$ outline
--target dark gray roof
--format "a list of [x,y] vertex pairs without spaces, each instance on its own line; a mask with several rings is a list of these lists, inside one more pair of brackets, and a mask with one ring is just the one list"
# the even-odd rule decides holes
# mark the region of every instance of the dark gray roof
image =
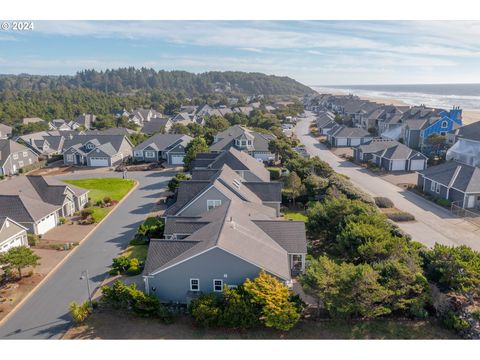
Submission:
[[421,153],[406,146],[398,141],[386,138],[377,137],[368,142],[357,147],[363,153],[374,153],[384,158],[393,160],[398,159],[410,159],[414,157],[421,157],[426,159],[427,157]]
[[480,121],[467,125],[463,126],[458,129],[457,136],[462,138],[476,141],[480,141]]
[[270,220],[256,220],[252,221],[289,253],[307,253],[305,223],[302,221],[292,221]]
[[110,128],[102,130],[88,130],[84,131],[85,135],[123,135],[127,136],[133,133],[135,133],[135,131],[127,128],[119,127],[113,127],[115,128]]
[[411,120],[406,120],[405,124],[407,125],[410,130],[421,130],[429,123],[428,119],[409,119]]
[[335,128],[328,133],[332,136],[336,137],[355,138],[372,137],[372,136],[369,132],[362,128],[352,127],[339,126],[339,127],[335,129]]
[[160,268],[171,260],[176,258],[199,243],[196,241],[187,241],[183,240],[179,241],[175,240],[163,240],[152,239],[149,244],[147,258],[145,264],[144,273],[148,274],[155,270]]
[[221,170],[215,169],[196,169],[192,170],[192,180],[210,180],[217,175],[217,173]]
[[157,151],[165,151],[181,143],[183,143],[185,147],[192,139],[189,135],[175,134],[156,134],[135,147],[133,150],[142,150],[148,146],[154,147]]
[[281,191],[283,186],[281,182],[245,182],[244,184],[263,201],[270,202],[281,202],[282,198]]
[[71,134],[65,137],[63,151],[67,150],[71,147],[75,145],[78,149],[88,142],[91,142],[97,145],[104,144],[110,144],[111,148],[109,147],[101,150],[106,151],[110,151],[107,149],[114,149],[115,153],[119,151],[124,140],[131,143],[125,135],[94,134],[90,135],[82,134]]
[[179,186],[176,193],[176,202],[164,212],[167,215],[173,215],[182,208],[189,202],[198,194],[212,184],[210,180],[206,181],[189,180],[180,182]]
[[24,222],[28,223],[37,221],[50,214],[58,210],[60,207],[21,195],[0,195],[0,212],[2,216],[6,216],[20,223]]
[[152,118],[150,121],[145,123],[141,130],[142,133],[149,134],[153,134],[159,132],[163,129],[164,129],[170,120],[171,119],[165,118]]
[[441,184],[448,187],[452,187],[466,193],[480,193],[480,168],[456,162],[457,161],[450,161],[439,165],[430,167],[418,173]]
[[235,125],[216,135],[218,141],[211,145],[210,148],[211,151],[218,151],[227,150],[233,146],[235,139],[243,135],[247,137],[253,138],[253,143],[252,150],[255,151],[265,152],[269,152],[268,146],[271,140],[275,139],[275,136],[269,134],[265,134],[252,131],[246,128],[239,125]]

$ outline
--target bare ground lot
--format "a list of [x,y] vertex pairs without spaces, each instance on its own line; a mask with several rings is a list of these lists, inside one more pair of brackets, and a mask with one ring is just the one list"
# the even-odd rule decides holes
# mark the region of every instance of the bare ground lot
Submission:
[[200,329],[193,326],[191,320],[186,316],[178,318],[174,324],[168,325],[162,324],[158,320],[141,318],[115,311],[107,310],[98,310],[88,318],[85,324],[74,326],[68,330],[62,339],[233,339],[354,339],[456,339],[456,335],[441,327],[434,321],[386,320],[364,321],[313,321],[305,320],[301,322],[293,329],[287,333],[268,329],[260,329],[245,331],[241,331],[225,329]]

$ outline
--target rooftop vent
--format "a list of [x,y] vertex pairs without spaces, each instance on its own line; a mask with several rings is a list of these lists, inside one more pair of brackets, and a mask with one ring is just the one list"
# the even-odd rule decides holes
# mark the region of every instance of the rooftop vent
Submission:
[[238,188],[239,190],[241,186],[241,183],[238,179],[234,179],[233,182],[234,186]]

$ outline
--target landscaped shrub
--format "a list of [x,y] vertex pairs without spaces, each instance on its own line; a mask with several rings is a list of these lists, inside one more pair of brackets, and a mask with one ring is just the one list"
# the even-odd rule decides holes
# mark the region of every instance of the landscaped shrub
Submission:
[[243,286],[232,289],[225,287],[223,294],[223,310],[219,322],[220,325],[225,327],[246,329],[255,327],[260,324],[261,311],[261,307],[253,301],[251,295],[244,290]]
[[456,314],[452,311],[448,311],[442,318],[443,322],[447,328],[452,329],[458,332],[464,331],[470,327],[470,325],[468,321],[459,317],[460,316]]
[[281,178],[281,168],[272,167],[268,167],[267,169],[270,173],[270,176],[271,180],[277,180]]
[[112,201],[111,197],[107,196],[106,195],[103,199],[103,203],[108,206],[108,205],[112,203]]
[[130,260],[125,256],[118,256],[112,260],[112,262],[110,274],[115,275],[125,272],[130,266]]
[[70,303],[70,312],[74,322],[79,323],[83,322],[88,316],[92,311],[92,307],[88,301],[87,301],[80,305],[74,302]]
[[393,208],[394,206],[394,204],[389,198],[385,197],[375,197],[374,200],[377,207],[382,208]]
[[80,211],[80,215],[83,220],[84,218],[84,220],[93,215],[93,210],[89,208],[85,208]]
[[140,274],[142,271],[139,260],[136,258],[132,258],[131,260],[130,258],[129,266],[126,272],[127,275],[130,276],[134,276]]
[[329,177],[330,185],[335,187],[344,194],[350,199],[358,199],[366,203],[375,204],[373,200],[369,195],[357,188],[345,177],[338,173],[334,173]]
[[437,198],[434,200],[438,205],[446,207],[450,207],[451,205],[451,201],[447,199],[439,198]]
[[220,296],[216,294],[211,293],[201,295],[196,299],[192,300],[189,306],[189,312],[192,316],[196,324],[202,327],[213,327],[218,325],[221,317],[222,311],[222,302]]
[[106,286],[102,287],[102,296],[101,301],[103,305],[127,311],[131,311],[138,316],[147,317],[154,317],[158,318],[162,321],[172,322],[173,318],[168,312],[169,312],[154,295],[148,295],[137,289],[135,284],[127,285],[118,280],[111,286]]
[[60,217],[59,219],[59,223],[60,225],[65,224],[66,220],[64,217]]
[[169,191],[173,192],[178,188],[181,181],[189,180],[190,178],[188,175],[182,172],[183,173],[178,173],[173,177],[172,177],[167,186],[168,186]]
[[399,211],[398,212],[388,213],[385,214],[390,220],[398,222],[413,221],[415,220],[415,216],[407,212]]
[[146,245],[148,243],[144,237],[139,236],[135,236],[129,243],[129,245],[134,246],[142,245]]
[[36,246],[38,244],[39,240],[39,239],[38,235],[32,233],[28,233],[27,235],[28,243],[29,246]]
[[165,224],[163,219],[156,217],[150,217],[145,220],[143,224],[140,225],[135,236],[138,240],[148,238],[162,238],[164,230]]

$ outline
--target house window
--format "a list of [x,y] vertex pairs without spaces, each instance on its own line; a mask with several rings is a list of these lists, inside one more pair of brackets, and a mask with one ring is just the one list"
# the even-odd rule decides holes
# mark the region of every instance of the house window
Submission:
[[221,205],[221,200],[207,200],[207,211],[208,211]]
[[250,140],[248,140],[248,145],[252,145],[252,141]]
[[142,157],[143,155],[141,151],[136,151],[134,152],[135,156],[136,157]]
[[28,156],[28,152],[27,151],[23,151],[23,157],[27,157]]
[[18,159],[18,154],[16,153],[13,154],[13,159],[16,160]]
[[200,291],[200,286],[199,279],[190,279],[190,291]]
[[442,128],[446,128],[448,126],[448,122],[447,121],[443,121],[441,125]]
[[436,182],[432,181],[431,182],[431,189],[430,189],[433,193],[435,190],[436,186]]
[[19,167],[23,167],[24,166],[24,162],[23,161],[19,161],[19,163],[18,161]]
[[438,183],[436,183],[436,190],[435,188],[436,193],[440,193],[440,184]]
[[148,158],[154,158],[155,156],[155,152],[153,151],[146,151],[145,153],[145,157]]
[[66,156],[68,162],[73,162],[74,157],[73,154],[67,154],[67,158]]
[[213,282],[213,291],[216,292],[222,292],[223,290],[223,280],[219,279],[214,279]]
[[88,149],[93,149],[94,147],[94,145],[92,144],[87,144],[86,147]]

